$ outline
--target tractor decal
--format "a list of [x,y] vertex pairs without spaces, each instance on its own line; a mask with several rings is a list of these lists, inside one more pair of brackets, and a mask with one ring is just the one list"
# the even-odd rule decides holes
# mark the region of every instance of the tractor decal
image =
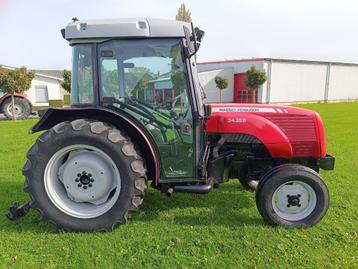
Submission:
[[269,107],[262,107],[264,108],[256,107],[214,107],[212,110],[212,112],[241,112],[246,113],[244,112],[257,113],[287,113],[289,112],[285,109]]

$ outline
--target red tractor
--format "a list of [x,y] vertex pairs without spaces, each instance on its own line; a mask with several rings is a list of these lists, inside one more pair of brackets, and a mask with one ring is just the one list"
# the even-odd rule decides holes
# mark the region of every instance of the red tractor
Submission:
[[267,224],[291,227],[306,227],[314,225],[322,219],[329,207],[329,192],[319,173],[320,169],[330,170],[334,169],[334,158],[326,154],[326,144],[323,122],[317,113],[299,108],[268,105],[231,104],[205,104],[205,96],[199,84],[194,56],[199,47],[205,32],[184,22],[150,19],[127,19],[96,21],[82,21],[74,19],[62,32],[63,37],[68,40],[73,49],[72,90],[72,106],[62,109],[50,109],[40,114],[40,121],[31,129],[32,133],[44,131],[29,151],[23,173],[26,178],[24,189],[32,199],[22,206],[14,205],[7,216],[12,220],[25,214],[30,207],[38,209],[44,219],[56,224],[60,229],[76,231],[107,231],[127,221],[143,202],[147,188],[147,181],[151,181],[150,186],[170,196],[178,192],[205,194],[230,179],[239,179],[245,188],[255,191],[257,208]]
[[[16,118],[17,119],[26,119],[32,112],[32,107],[31,102],[26,98],[28,97],[24,94],[14,94],[14,110]],[[11,119],[13,118],[12,99],[10,94],[5,94],[0,91],[0,113],[4,113],[4,114],[7,118]]]

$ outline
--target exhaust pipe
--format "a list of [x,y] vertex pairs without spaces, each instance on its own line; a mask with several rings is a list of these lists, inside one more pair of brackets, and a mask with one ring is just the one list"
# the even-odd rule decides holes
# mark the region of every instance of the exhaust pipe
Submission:
[[247,183],[252,189],[256,190],[259,182],[256,180],[250,180],[252,181],[248,181]]
[[167,197],[171,197],[174,191],[174,189],[173,188],[169,188],[166,192],[165,194]]
[[169,197],[171,197],[172,196],[174,192],[185,193],[201,194],[205,194],[209,193],[212,189],[214,185],[215,181],[212,177],[211,179],[207,180],[209,181],[205,184],[201,184],[183,185],[175,185],[171,187],[170,187],[164,191],[166,196]]
[[214,179],[209,179],[207,183],[205,184],[186,185],[177,185],[173,187],[173,192],[189,193],[200,194],[205,194],[209,193],[212,189],[214,185]]

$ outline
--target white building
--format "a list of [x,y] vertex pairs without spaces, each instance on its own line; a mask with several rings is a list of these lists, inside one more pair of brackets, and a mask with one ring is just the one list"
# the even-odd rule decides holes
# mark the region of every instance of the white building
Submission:
[[[39,107],[46,107],[50,105],[50,101],[55,101],[64,100],[64,95],[68,93],[62,88],[61,84],[63,80],[62,75],[63,77],[63,71],[53,70],[34,70],[35,76],[32,81],[30,89],[25,92],[29,100],[32,104],[34,108]],[[5,66],[0,66],[0,67],[4,68],[13,69],[13,67]]]
[[61,84],[63,80],[61,71],[41,70],[35,70],[35,77],[32,82],[31,87],[26,93],[28,96],[34,107],[39,106],[50,106],[49,101],[64,100],[64,95],[68,93],[62,88]]
[[[253,103],[252,90],[245,85],[245,72],[252,66],[265,71],[268,78],[267,82],[258,90],[256,101],[258,103],[296,103],[319,102],[335,102],[354,101],[358,100],[358,64],[346,63],[297,60],[276,59],[270,58],[261,58],[259,59],[232,60],[198,63],[198,69],[200,73],[199,78],[202,82],[204,88],[207,93],[215,91],[214,75],[210,76],[208,72],[218,71],[222,72],[233,73],[233,75],[227,78],[233,87],[228,87],[227,90],[231,96],[230,102],[245,103]],[[208,101],[218,101],[218,94],[215,100],[211,99]]]

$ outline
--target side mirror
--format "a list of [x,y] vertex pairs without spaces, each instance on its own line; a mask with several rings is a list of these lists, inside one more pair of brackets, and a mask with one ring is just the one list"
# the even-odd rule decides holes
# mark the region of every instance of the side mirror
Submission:
[[194,30],[193,23],[191,23],[191,31],[185,26],[183,26],[184,30],[185,37],[187,45],[187,57],[189,58],[196,54],[200,46],[202,40],[204,36],[205,32],[201,30],[197,27]]
[[195,54],[196,52],[196,50],[195,41],[191,40],[193,39],[191,33],[191,31],[185,26],[183,26],[186,42],[187,47],[187,51],[186,56],[189,58]]
[[197,48],[199,48],[204,37],[205,33],[205,32],[197,27],[195,27],[194,32],[195,32]]

